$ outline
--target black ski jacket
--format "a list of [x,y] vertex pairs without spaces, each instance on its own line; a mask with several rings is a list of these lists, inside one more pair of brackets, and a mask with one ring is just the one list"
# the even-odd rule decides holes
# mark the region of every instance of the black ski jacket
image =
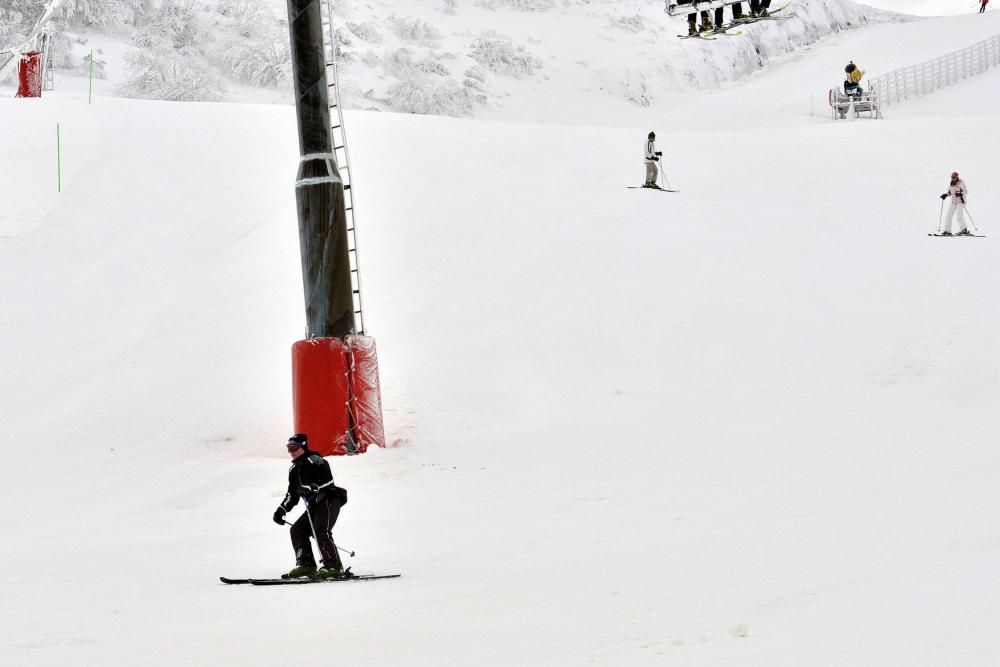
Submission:
[[[340,492],[345,496],[341,502],[342,505],[346,503],[346,492],[335,486],[329,463],[321,456],[310,451],[294,460],[289,468],[289,482],[286,495],[279,506],[287,512],[291,510],[298,502],[303,496],[309,505],[325,500],[329,497],[340,497]],[[305,493],[301,487],[315,487],[319,491],[311,493]]]

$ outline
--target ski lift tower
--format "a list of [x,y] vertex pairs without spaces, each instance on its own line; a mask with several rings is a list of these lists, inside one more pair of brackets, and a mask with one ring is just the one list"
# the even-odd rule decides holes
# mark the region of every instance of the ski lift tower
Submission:
[[[360,278],[353,220],[353,185],[343,177],[338,160],[338,150],[347,158],[338,94],[332,24],[330,28],[331,44],[324,45],[323,3],[328,0],[287,0],[300,158],[295,186],[306,319],[306,338],[293,344],[292,351],[294,431],[308,435],[310,448],[323,455],[363,453],[370,444],[385,446],[375,343],[356,322],[361,319]],[[331,126],[331,98],[337,114],[336,125]],[[342,143],[333,142],[334,129]],[[350,198],[350,206],[346,205],[345,192]]]

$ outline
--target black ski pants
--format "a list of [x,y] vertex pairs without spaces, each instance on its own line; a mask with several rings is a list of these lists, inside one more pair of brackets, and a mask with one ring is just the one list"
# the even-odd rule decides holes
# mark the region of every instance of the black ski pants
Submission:
[[[742,18],[742,12],[741,3],[735,3],[730,5],[732,13],[732,19],[735,21]],[[723,17],[724,7],[715,8],[715,23],[716,27],[722,26],[724,23],[724,15]]]
[[290,532],[296,565],[315,567],[316,563],[310,541],[314,534],[324,565],[329,568],[344,569],[338,551],[332,537],[332,530],[338,518],[341,507],[340,501],[335,498],[329,498],[312,505],[307,504],[306,511],[292,525]]

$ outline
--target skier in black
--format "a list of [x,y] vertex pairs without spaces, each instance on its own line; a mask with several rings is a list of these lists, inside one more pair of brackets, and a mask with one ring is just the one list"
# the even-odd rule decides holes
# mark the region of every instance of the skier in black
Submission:
[[[287,449],[292,459],[286,496],[274,512],[273,521],[279,525],[285,524],[284,516],[303,498],[306,510],[292,525],[290,531],[295,557],[295,567],[284,577],[305,577],[338,578],[344,576],[343,566],[331,534],[341,508],[346,502],[346,491],[335,485],[329,464],[324,458],[308,449],[307,436],[303,434],[295,434],[288,439]],[[324,563],[323,569],[317,569],[309,537],[315,538]]]

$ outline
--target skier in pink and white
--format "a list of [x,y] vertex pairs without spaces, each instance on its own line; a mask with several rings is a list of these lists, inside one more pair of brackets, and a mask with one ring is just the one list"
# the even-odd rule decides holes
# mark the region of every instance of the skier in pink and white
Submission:
[[943,200],[950,197],[951,201],[945,219],[942,234],[946,236],[952,235],[952,221],[957,212],[957,222],[959,230],[955,235],[970,235],[965,220],[965,208],[968,188],[957,172],[952,172],[948,192],[939,196]]

